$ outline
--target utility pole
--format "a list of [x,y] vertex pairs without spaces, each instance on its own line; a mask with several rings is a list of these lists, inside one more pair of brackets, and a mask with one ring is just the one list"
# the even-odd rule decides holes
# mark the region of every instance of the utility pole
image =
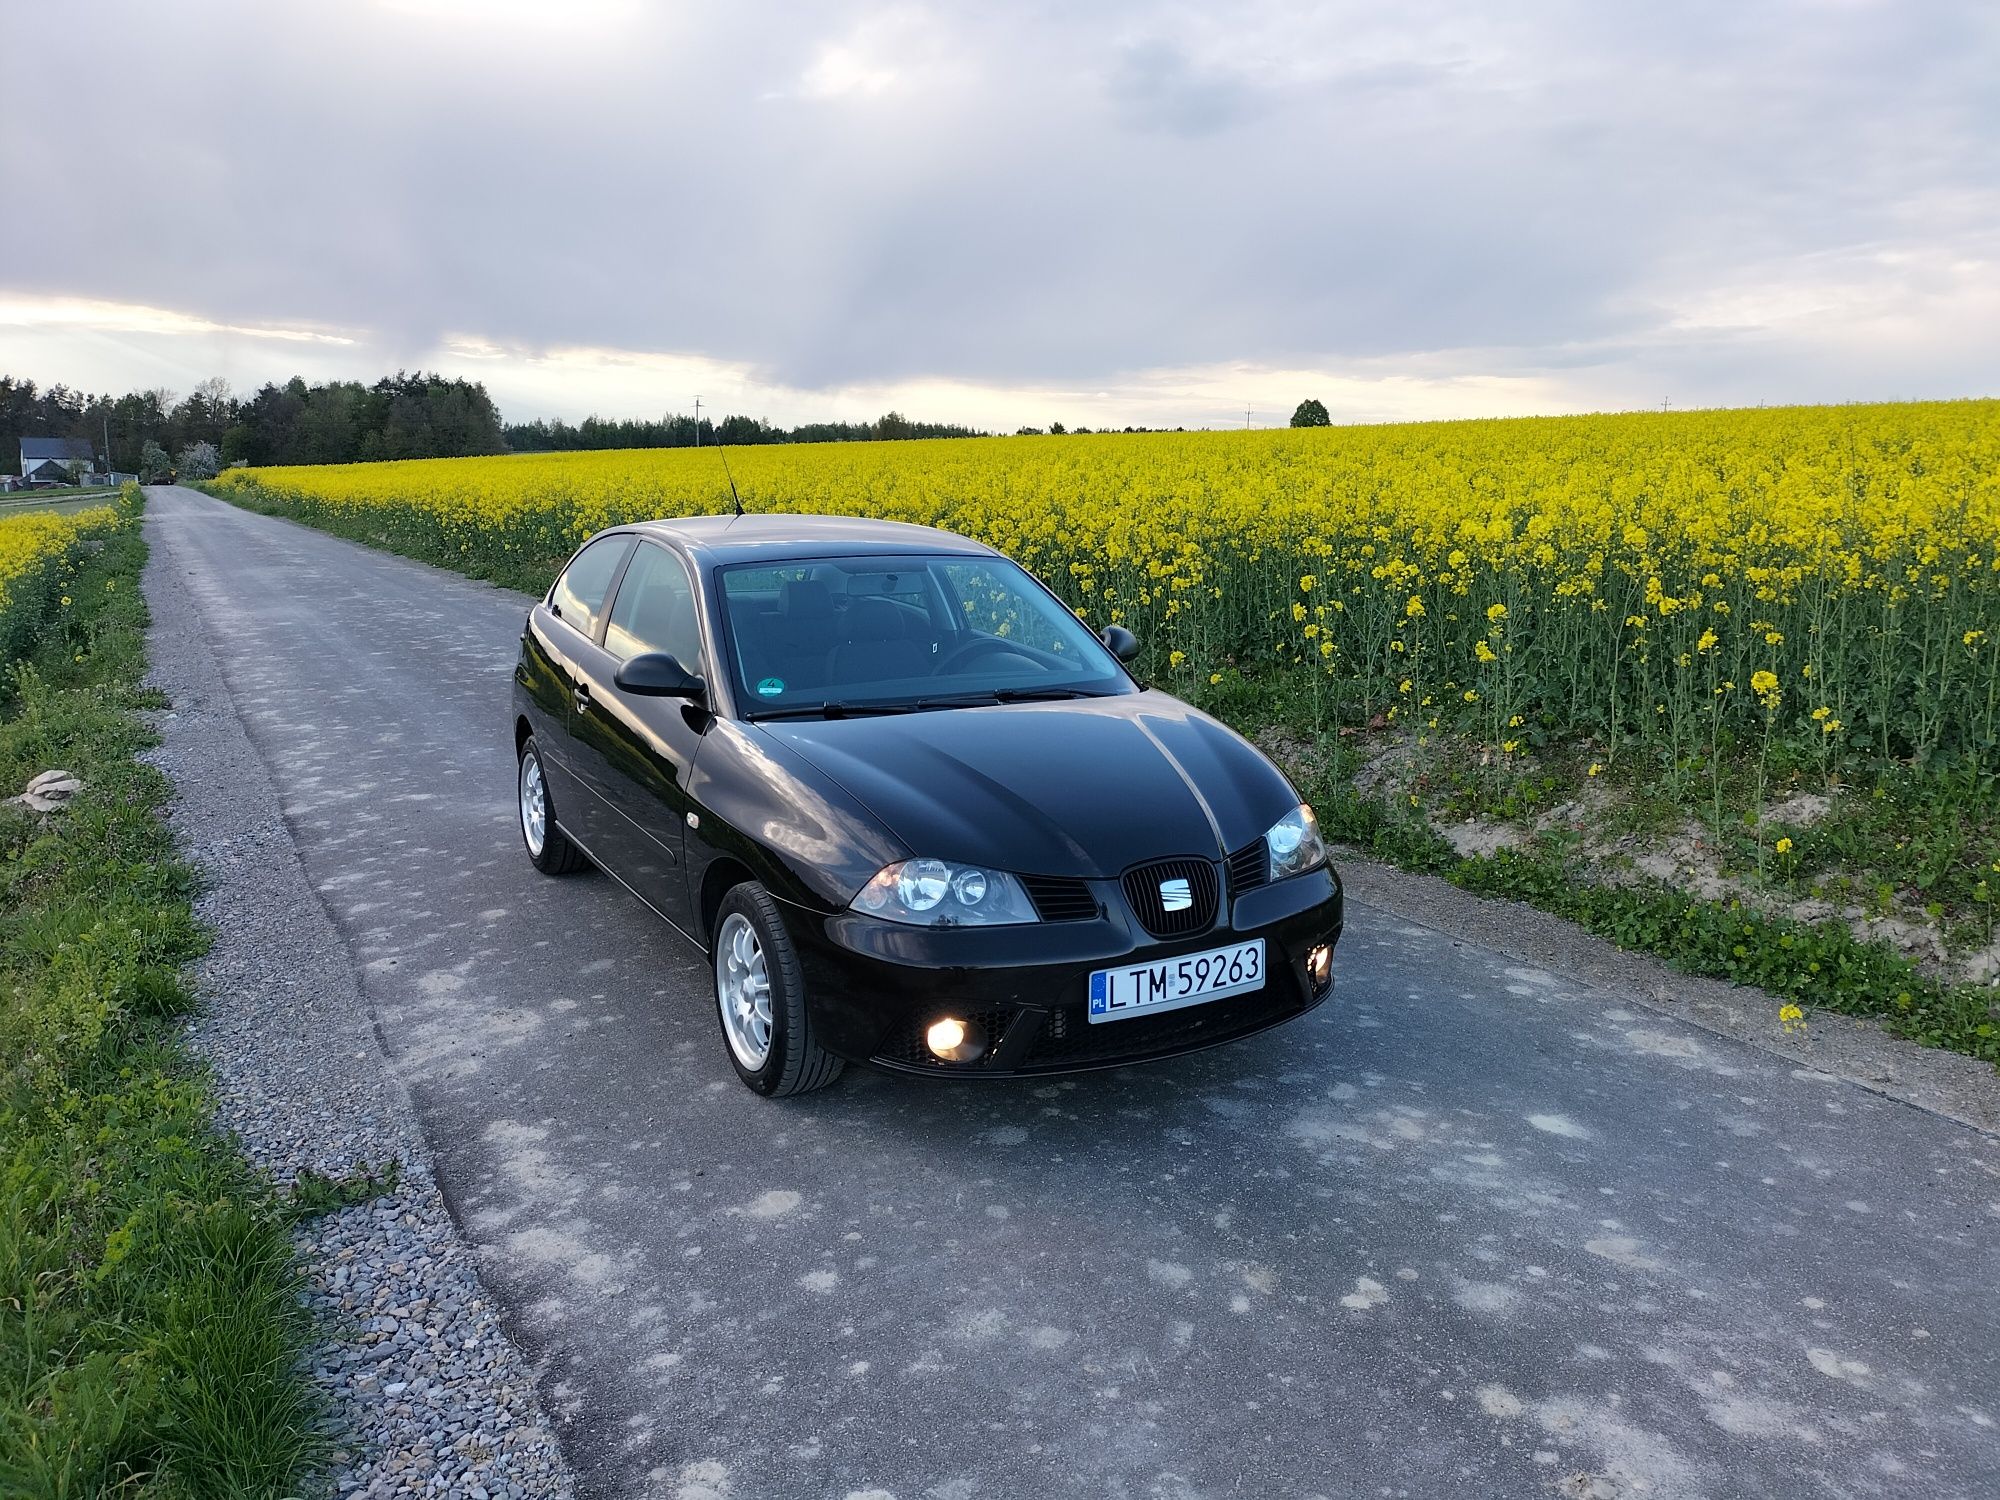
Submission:
[[1246,430],[1251,426],[1252,408],[1246,403],[1245,418],[1244,426]]
[[104,450],[104,471],[108,477],[114,471],[114,466],[112,461],[108,422],[108,410],[103,416]]
[[700,414],[702,402],[701,398],[697,396],[694,403],[695,408],[694,444],[698,449],[700,445]]

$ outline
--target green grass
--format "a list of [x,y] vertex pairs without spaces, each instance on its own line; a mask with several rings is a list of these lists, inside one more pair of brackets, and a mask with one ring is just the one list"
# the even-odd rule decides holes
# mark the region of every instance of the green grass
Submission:
[[43,511],[55,513],[69,513],[116,501],[120,492],[116,489],[86,489],[64,488],[54,490],[12,493],[0,493],[0,517]]
[[1811,923],[1759,912],[1739,901],[1697,899],[1657,879],[1607,882],[1576,856],[1571,838],[1547,835],[1490,855],[1461,855],[1414,811],[1356,791],[1352,776],[1354,753],[1335,744],[1319,744],[1289,767],[1330,838],[1400,868],[1440,876],[1471,892],[1522,901],[1566,918],[1626,949],[1657,954],[1685,972],[1763,988],[1787,1002],[1852,1015],[1880,1017],[1893,1033],[2000,1065],[2000,1027],[1991,992],[1971,985],[1946,985],[1925,975],[1887,944],[1860,940],[1841,922]]
[[0,788],[11,790],[51,766],[78,772],[86,787],[66,810],[46,816],[0,807],[0,1430],[0,1494],[61,1500],[90,1496],[274,1496],[288,1493],[317,1456],[315,1401],[298,1364],[310,1334],[287,1228],[288,1209],[214,1128],[210,1081],[184,1048],[179,1023],[193,1002],[182,969],[206,944],[189,906],[195,879],[177,857],[160,813],[169,789],[160,773],[135,758],[154,739],[142,718],[145,612],[138,585],[145,547],[134,525],[77,562],[64,590],[74,602],[47,621],[31,660],[15,666],[0,703]]

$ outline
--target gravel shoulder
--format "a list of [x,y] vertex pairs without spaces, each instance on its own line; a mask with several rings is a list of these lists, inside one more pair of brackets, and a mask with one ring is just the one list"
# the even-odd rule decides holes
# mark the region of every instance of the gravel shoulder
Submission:
[[152,614],[150,681],[171,703],[156,716],[163,743],[148,756],[174,782],[174,834],[207,883],[196,909],[216,938],[197,975],[207,1005],[191,1029],[192,1044],[215,1072],[219,1122],[280,1185],[308,1170],[331,1178],[396,1162],[400,1175],[393,1193],[302,1223],[296,1242],[327,1341],[314,1351],[313,1380],[328,1398],[336,1458],[332,1489],[336,1494],[567,1497],[569,1474],[535,1393],[534,1371],[507,1335],[445,1206],[409,1102],[389,1072],[348,951],[305,873],[270,772],[246,736],[228,682],[178,570],[172,542],[150,516],[145,591]]

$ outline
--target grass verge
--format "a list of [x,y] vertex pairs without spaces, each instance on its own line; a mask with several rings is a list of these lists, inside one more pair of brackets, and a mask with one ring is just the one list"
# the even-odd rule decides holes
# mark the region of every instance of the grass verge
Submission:
[[1313,759],[1300,757],[1287,768],[1313,805],[1329,838],[1406,870],[1438,875],[1473,893],[1518,900],[1568,919],[1623,948],[1657,954],[1684,972],[1759,987],[1781,998],[1780,1025],[1802,1026],[1805,1005],[1848,1015],[1880,1017],[1894,1034],[2000,1065],[2000,1030],[1991,989],[1938,982],[1885,943],[1864,941],[1839,922],[1808,922],[1758,911],[1741,900],[1701,899],[1658,879],[1608,882],[1556,838],[1484,854],[1460,854],[1425,821],[1406,815],[1384,798],[1364,794],[1340,770],[1313,769]]
[[205,1073],[184,1048],[178,1023],[193,1003],[181,970],[206,944],[192,913],[193,873],[178,860],[160,813],[169,791],[163,775],[135,758],[154,739],[142,716],[146,612],[138,585],[145,552],[134,512],[100,549],[72,560],[65,596],[42,620],[38,643],[0,690],[0,788],[13,789],[48,767],[74,771],[85,785],[68,807],[46,815],[0,806],[0,1247],[0,1493],[19,1497],[284,1495],[315,1458],[314,1399],[298,1363],[310,1333],[282,1203],[212,1125],[213,1099]]

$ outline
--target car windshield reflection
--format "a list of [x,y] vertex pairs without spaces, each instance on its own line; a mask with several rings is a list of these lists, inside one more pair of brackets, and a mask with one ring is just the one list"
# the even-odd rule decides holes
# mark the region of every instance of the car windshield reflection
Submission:
[[721,594],[728,639],[725,656],[744,718],[830,718],[1099,696],[1132,691],[1131,680],[1089,628],[1023,570],[1005,558],[945,554],[788,560],[782,564],[743,564],[721,568]]

